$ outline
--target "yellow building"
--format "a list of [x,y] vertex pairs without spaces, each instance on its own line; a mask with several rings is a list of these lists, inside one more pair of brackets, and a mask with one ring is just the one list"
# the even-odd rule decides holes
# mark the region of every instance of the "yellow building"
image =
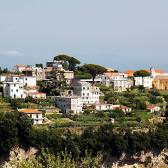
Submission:
[[168,90],[168,75],[159,75],[155,77],[153,81],[153,88],[160,90]]

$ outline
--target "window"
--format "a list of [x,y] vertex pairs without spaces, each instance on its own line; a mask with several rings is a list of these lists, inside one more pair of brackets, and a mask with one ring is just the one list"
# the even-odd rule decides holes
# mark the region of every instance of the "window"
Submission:
[[14,84],[14,87],[16,87],[16,84]]
[[83,87],[83,90],[85,90],[85,87]]
[[27,78],[24,79],[27,81]]
[[38,118],[38,114],[36,114],[36,118]]
[[83,93],[83,96],[85,96],[85,93]]
[[16,89],[16,92],[18,92],[18,89]]
[[13,92],[13,89],[11,89],[11,92]]

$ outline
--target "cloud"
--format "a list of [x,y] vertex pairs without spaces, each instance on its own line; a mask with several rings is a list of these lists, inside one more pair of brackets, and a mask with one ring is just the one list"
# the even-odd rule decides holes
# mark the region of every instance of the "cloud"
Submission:
[[0,51],[0,56],[6,56],[17,57],[21,57],[25,55],[21,52],[17,50],[8,49],[10,50],[6,50]]

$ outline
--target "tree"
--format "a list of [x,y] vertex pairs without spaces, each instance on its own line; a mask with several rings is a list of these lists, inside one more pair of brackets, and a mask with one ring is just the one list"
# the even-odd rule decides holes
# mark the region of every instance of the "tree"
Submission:
[[137,77],[143,77],[150,76],[150,73],[148,71],[144,70],[140,70],[135,72],[134,71],[134,76]]
[[62,54],[60,55],[58,55],[54,57],[54,60],[59,61],[69,61],[70,57],[70,56]]
[[9,152],[11,148],[15,147],[18,143],[19,139],[18,138],[18,130],[16,126],[17,124],[17,115],[13,114],[15,113],[8,112],[10,113],[0,113],[0,155],[8,154],[8,152]]
[[39,67],[43,68],[43,64],[41,63],[37,64],[34,65],[37,67]]
[[80,62],[78,59],[77,59],[73,57],[66,55],[62,54],[64,55],[59,55],[54,57],[54,60],[57,61],[63,61],[63,65],[64,69],[66,69],[74,71],[76,70],[76,66],[81,63]]
[[2,68],[0,66],[0,74],[4,73],[3,72]]
[[7,68],[4,68],[3,71],[3,73],[8,73],[9,72]]
[[79,68],[81,69],[79,70],[86,72],[86,73],[90,73],[92,75],[93,83],[95,79],[95,77],[99,74],[104,74],[102,73],[106,72],[106,68],[96,64],[85,64]]
[[28,145],[29,134],[32,126],[32,121],[26,116],[20,113],[16,112],[1,112],[0,115],[0,155],[8,154],[12,148],[17,146],[20,145]]
[[72,56],[69,60],[69,70],[74,71],[76,70],[76,65],[81,63],[80,62],[80,61],[73,57]]

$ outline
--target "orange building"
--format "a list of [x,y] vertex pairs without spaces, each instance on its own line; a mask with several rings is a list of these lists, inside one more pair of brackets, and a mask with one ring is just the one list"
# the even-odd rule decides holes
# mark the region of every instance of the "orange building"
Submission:
[[134,75],[135,70],[128,70],[123,73],[129,74],[128,75],[128,77],[133,77]]

